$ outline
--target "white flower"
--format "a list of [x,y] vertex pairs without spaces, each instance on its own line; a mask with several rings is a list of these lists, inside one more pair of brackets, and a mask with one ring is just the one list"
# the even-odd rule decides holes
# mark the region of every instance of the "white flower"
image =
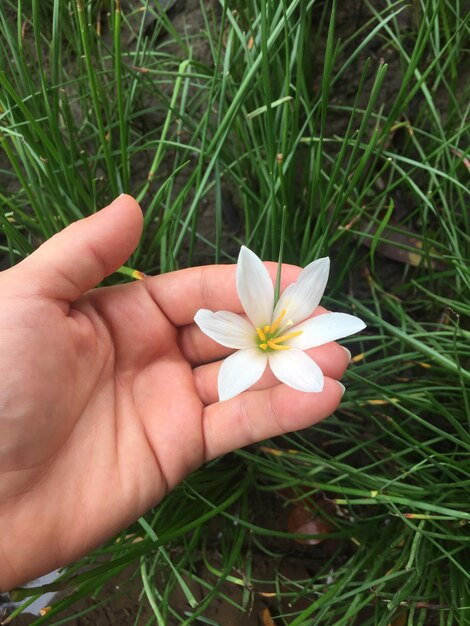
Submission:
[[323,390],[324,378],[320,367],[303,351],[351,335],[365,328],[364,322],[358,318],[344,313],[327,313],[311,318],[321,299],[328,279],[329,269],[329,258],[315,260],[302,270],[296,282],[291,284],[284,290],[275,306],[273,283],[267,270],[259,258],[246,247],[242,245],[237,264],[236,286],[241,303],[248,319],[232,312],[224,311],[213,312],[206,309],[200,309],[193,320],[205,334],[220,344],[238,351],[225,359],[219,371],[218,388],[220,401],[227,400],[247,389],[261,378],[268,363],[275,376],[282,382],[295,389],[306,392],[319,392]]

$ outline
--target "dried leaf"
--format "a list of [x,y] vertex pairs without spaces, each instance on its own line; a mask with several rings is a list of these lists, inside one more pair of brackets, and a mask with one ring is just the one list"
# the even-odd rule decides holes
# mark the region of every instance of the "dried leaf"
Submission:
[[[309,511],[301,506],[297,505],[290,511],[287,522],[287,528],[290,533],[318,535],[319,534],[328,534],[332,532],[331,526],[324,520],[316,515],[314,511]],[[305,545],[315,545],[322,542],[325,539],[312,537],[310,538],[296,538],[295,541]]]
[[[422,263],[425,256],[422,251],[423,243],[419,236],[410,229],[391,219],[388,224],[380,234],[380,238],[375,248],[375,252],[387,258],[416,267]],[[370,236],[362,240],[363,245],[370,248],[374,240],[373,235],[378,231],[378,225],[361,220],[358,225],[359,229]],[[443,260],[436,258],[432,258],[430,262],[433,269],[443,269],[447,266]],[[427,252],[434,257],[438,256],[434,249],[431,249]]]
[[451,147],[451,152],[459,158],[462,159],[463,162],[468,171],[470,172],[470,159],[465,156],[462,151],[452,148]]
[[269,608],[265,607],[262,611],[261,616],[263,626],[275,626],[275,624],[272,618]]
[[48,606],[44,607],[39,610],[39,614],[42,616],[44,616],[48,614],[52,609],[52,607],[51,606]]
[[402,612],[397,616],[390,622],[389,626],[405,626],[405,625],[407,621],[407,614],[406,612]]

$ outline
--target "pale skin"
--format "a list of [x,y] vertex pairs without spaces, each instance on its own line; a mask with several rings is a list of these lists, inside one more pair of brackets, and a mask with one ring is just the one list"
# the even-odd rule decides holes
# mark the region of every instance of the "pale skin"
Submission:
[[[206,337],[192,321],[198,308],[243,312],[235,289],[235,265],[207,266],[178,271],[115,287],[93,288],[125,262],[138,243],[142,227],[142,212],[131,196],[122,196],[105,209],[65,229],[16,266],[0,274],[0,591],[5,591],[78,558],[116,534],[156,504],[188,474],[209,459],[269,437],[310,426],[331,414],[338,407],[343,390],[338,382],[350,361],[347,352],[334,342],[308,351],[326,374],[322,393],[302,393],[277,382],[269,372],[251,389],[226,402],[217,402],[217,373],[222,359],[232,352]],[[301,268],[283,266],[282,289],[295,279]],[[274,280],[277,264],[267,264]]]

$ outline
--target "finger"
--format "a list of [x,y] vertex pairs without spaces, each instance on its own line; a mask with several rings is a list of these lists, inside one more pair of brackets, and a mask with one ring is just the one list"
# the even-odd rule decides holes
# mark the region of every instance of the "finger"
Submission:
[[[213,310],[227,310],[235,312],[241,312],[242,308],[236,289],[236,265],[213,265],[186,269],[149,278],[145,282],[152,296],[170,321],[176,326],[191,324],[197,311],[201,308]],[[296,266],[283,265],[281,277],[281,292],[289,284],[295,281],[302,268]],[[277,263],[267,262],[266,266],[273,280],[276,280]]]
[[[331,342],[322,346],[305,351],[317,364],[321,369],[324,376],[338,380],[342,378],[350,362],[350,352],[335,342]],[[195,387],[202,402],[206,405],[212,404],[218,401],[218,373],[223,361],[220,361],[197,367],[193,370],[193,376]],[[268,367],[261,379],[250,390],[259,390],[268,388],[280,383]]]
[[88,217],[73,223],[47,241],[15,268],[32,280],[22,281],[24,286],[33,285],[35,293],[58,300],[73,302],[90,289],[94,287],[124,263],[136,247],[140,237],[142,228],[142,213],[138,204],[133,198],[127,195],[122,195],[105,208]]
[[185,358],[193,367],[199,365],[224,358],[233,353],[236,349],[225,347],[209,337],[194,323],[180,327],[178,333],[178,340],[179,346]]
[[278,435],[308,427],[330,415],[339,405],[344,389],[340,383],[329,378],[325,378],[324,390],[319,393],[308,393],[300,392],[282,384],[261,391],[247,391],[227,401],[210,405],[204,409],[203,420],[203,433],[205,444],[206,461],[232,450]]
[[[223,346],[205,335],[195,323],[180,327],[178,342],[181,350],[187,361],[193,366],[197,366],[224,358],[234,352],[234,350]],[[318,306],[312,317],[329,312],[324,307]],[[255,330],[253,335],[256,337]]]

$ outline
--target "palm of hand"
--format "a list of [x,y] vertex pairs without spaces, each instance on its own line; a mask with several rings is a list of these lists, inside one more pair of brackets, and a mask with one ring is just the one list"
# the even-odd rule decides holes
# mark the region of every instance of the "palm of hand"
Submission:
[[[30,384],[22,393],[21,399],[10,398],[17,408],[17,426],[9,431],[11,449],[6,470],[13,470],[4,486],[2,514],[10,520],[11,529],[21,543],[23,511],[33,511],[38,523],[30,532],[37,533],[37,541],[47,543],[59,551],[58,537],[67,536],[64,554],[56,555],[61,563],[97,544],[148,509],[203,460],[203,441],[201,429],[202,404],[194,387],[191,367],[182,354],[177,342],[177,331],[161,311],[143,283],[89,292],[67,312],[54,303],[41,302],[28,308],[28,318],[35,319],[35,333],[30,336],[26,328],[20,325],[13,338],[21,359],[28,354],[41,354],[42,368],[35,361],[26,363]],[[28,416],[29,406],[34,406],[34,422]],[[12,319],[21,315],[21,311],[12,310]],[[25,459],[22,450],[29,451]]]

